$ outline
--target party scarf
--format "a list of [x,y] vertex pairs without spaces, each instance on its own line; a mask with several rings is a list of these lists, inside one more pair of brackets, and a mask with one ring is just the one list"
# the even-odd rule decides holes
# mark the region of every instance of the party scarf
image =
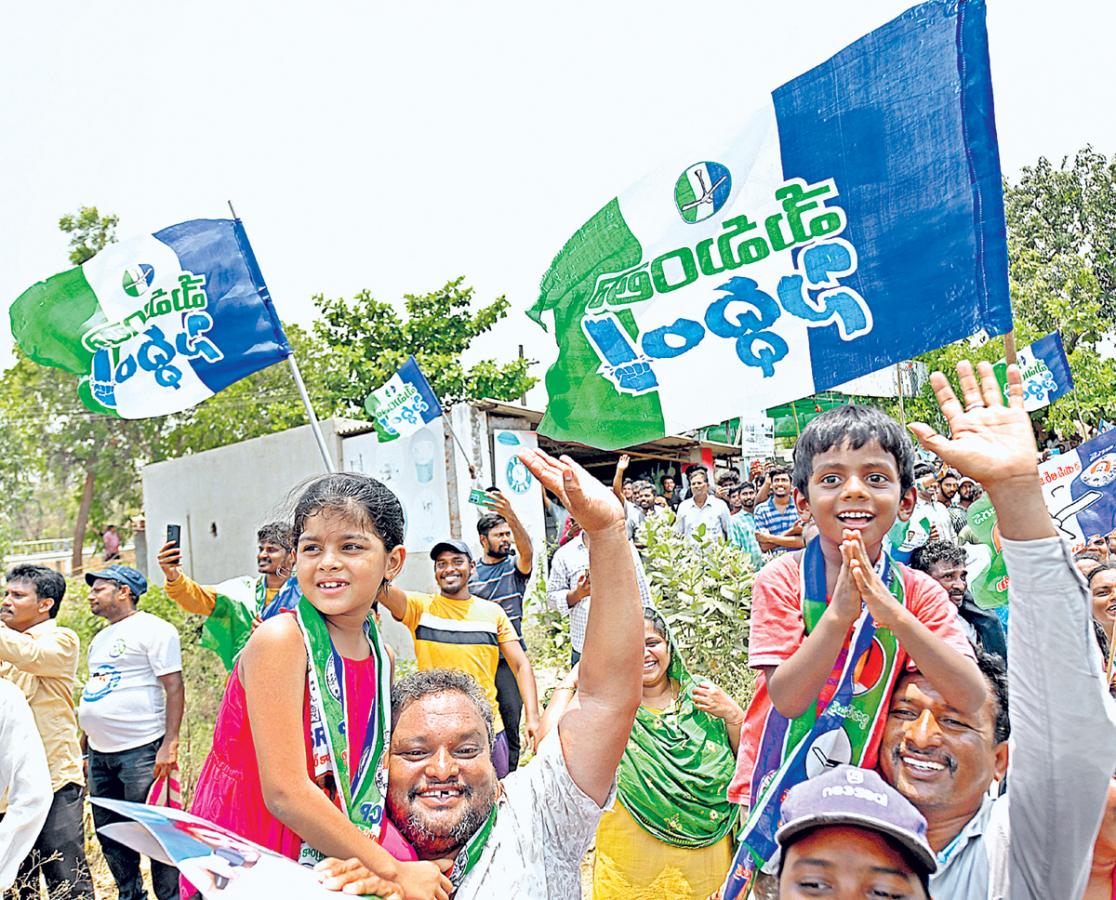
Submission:
[[[889,700],[900,671],[898,641],[890,630],[877,627],[865,606],[846,640],[816,704],[794,719],[786,719],[772,705],[765,720],[752,782],[753,805],[723,891],[723,900],[735,900],[750,896],[756,872],[774,855],[782,800],[792,787],[839,764],[860,765],[868,751],[880,741]],[[806,547],[801,560],[801,602],[806,635],[815,628],[827,606],[825,562],[818,537]],[[906,603],[902,578],[888,554],[882,551],[875,570],[900,605]]]
[[724,721],[696,708],[692,694],[694,682],[670,633],[666,637],[670,655],[668,677],[679,684],[679,695],[674,711],[658,713],[640,706],[618,770],[617,787],[619,801],[644,830],[663,843],[689,849],[708,847],[720,841],[736,823],[739,807],[727,800],[726,791],[736,765]]
[[452,884],[451,896],[459,889],[466,876],[478,862],[488,841],[495,823],[498,809],[499,795],[491,810],[482,826],[470,837],[466,844],[459,852],[450,871],[447,876]]
[[[344,693],[344,662],[334,647],[324,620],[318,610],[303,595],[294,611],[304,640],[307,656],[307,683],[310,711],[310,729],[314,779],[318,784],[330,772],[336,784],[337,804],[358,829],[374,839],[378,837],[382,823],[387,786],[386,749],[390,734],[390,674],[377,627],[370,615],[363,627],[375,661],[378,683],[360,756],[355,767],[349,766],[347,733],[348,711]],[[299,863],[313,865],[323,856],[303,842]]]
[[215,587],[215,606],[204,622],[200,643],[217,654],[230,672],[252,633],[254,618],[261,615],[266,598],[267,576],[263,575],[256,578],[244,577],[231,579]]

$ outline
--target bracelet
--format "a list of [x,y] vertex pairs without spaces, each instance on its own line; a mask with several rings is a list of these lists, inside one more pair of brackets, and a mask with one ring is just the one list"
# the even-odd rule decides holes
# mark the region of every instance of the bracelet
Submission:
[[575,687],[563,686],[556,686],[552,691],[552,693],[556,693],[560,691],[565,692],[576,692],[577,689]]

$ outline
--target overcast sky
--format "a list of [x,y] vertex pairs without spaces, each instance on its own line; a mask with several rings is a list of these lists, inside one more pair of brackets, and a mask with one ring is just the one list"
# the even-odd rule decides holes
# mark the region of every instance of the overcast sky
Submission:
[[[701,148],[706,137],[729,133],[773,89],[912,5],[901,0],[803,0],[778,4],[633,2],[493,3],[245,2],[226,0],[62,3],[39,1],[8,6],[0,39],[0,116],[0,296],[9,302],[33,282],[67,267],[65,237],[56,229],[59,216],[87,204],[121,216],[120,237],[153,231],[184,219],[227,216],[226,199],[235,200],[282,318],[306,324],[313,318],[312,294],[349,296],[366,287],[381,301],[430,290],[463,274],[484,300],[506,293],[514,312],[475,348],[486,355],[511,356],[520,342],[535,359],[552,360],[552,340],[525,317],[547,265],[573,231],[604,203],[671,153]],[[1111,70],[1116,4],[1091,0],[990,0],[989,31],[1002,164],[1009,178],[1042,155],[1057,160],[1089,142],[1108,155],[1116,150],[1116,79]],[[10,362],[8,320],[0,326],[0,362]]]

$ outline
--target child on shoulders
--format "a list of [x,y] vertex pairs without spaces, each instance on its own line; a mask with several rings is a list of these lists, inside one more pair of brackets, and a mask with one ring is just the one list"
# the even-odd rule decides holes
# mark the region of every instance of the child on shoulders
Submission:
[[735,776],[729,788],[729,799],[751,808],[734,872],[761,868],[771,857],[782,797],[794,785],[842,763],[874,768],[892,690],[904,667],[920,670],[958,710],[974,711],[985,699],[982,677],[947,592],[927,575],[894,563],[884,551],[884,539],[897,519],[908,520],[916,502],[913,474],[914,448],[899,424],[875,408],[853,405],[833,409],[812,420],[796,443],[793,472],[794,500],[800,513],[811,515],[818,534],[803,550],[769,561],[754,581],[749,664],[759,670],[756,692],[745,719]]

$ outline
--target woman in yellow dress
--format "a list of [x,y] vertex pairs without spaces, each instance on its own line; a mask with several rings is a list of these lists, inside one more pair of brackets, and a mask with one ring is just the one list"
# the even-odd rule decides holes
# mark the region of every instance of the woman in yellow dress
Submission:
[[[597,833],[593,883],[593,900],[661,900],[665,898],[705,899],[720,888],[733,859],[732,833],[737,817],[737,806],[726,799],[726,788],[733,774],[744,711],[714,683],[691,677],[662,618],[653,610],[645,608],[645,636],[642,702],[617,775],[618,803],[602,817]],[[576,682],[576,670],[556,691],[542,726],[552,727],[569,701]]]

